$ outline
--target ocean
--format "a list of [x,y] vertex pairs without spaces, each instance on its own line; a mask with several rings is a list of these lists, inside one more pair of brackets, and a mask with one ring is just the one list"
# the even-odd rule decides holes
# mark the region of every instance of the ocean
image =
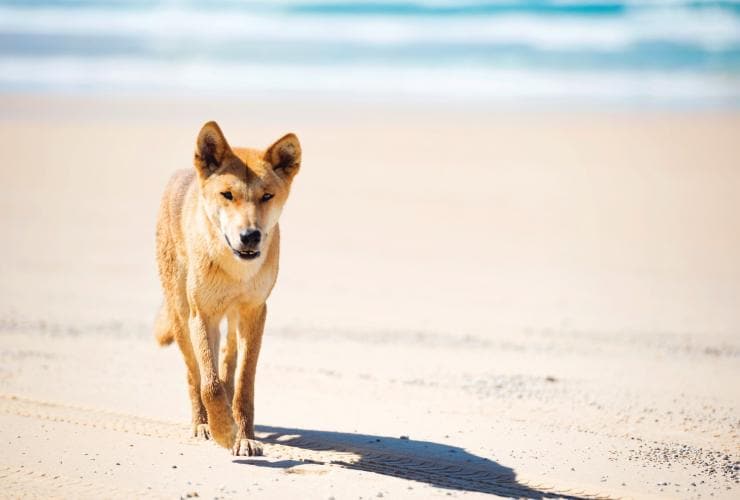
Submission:
[[0,1],[0,91],[124,94],[284,95],[300,92],[321,96],[372,99],[534,103],[600,102],[676,106],[738,107],[740,103],[740,0],[711,1],[689,0],[631,1],[556,0],[446,1],[331,1],[287,0],[266,2],[212,1]]

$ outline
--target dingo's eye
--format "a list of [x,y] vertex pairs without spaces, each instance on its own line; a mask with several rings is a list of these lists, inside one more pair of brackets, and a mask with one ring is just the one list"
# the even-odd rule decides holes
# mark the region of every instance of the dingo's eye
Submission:
[[274,195],[270,193],[266,193],[261,197],[261,201],[264,202],[266,202],[270,200],[270,199],[274,197]]
[[231,192],[227,191],[223,192],[222,191],[221,195],[228,200],[233,200],[233,196]]

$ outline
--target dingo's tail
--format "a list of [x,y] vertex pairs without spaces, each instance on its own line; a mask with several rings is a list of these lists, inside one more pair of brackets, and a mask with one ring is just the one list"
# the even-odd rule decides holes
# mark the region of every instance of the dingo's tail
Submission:
[[155,319],[154,334],[155,338],[159,345],[164,347],[170,344],[174,341],[174,329],[168,313],[167,307],[163,304],[158,313],[156,320]]

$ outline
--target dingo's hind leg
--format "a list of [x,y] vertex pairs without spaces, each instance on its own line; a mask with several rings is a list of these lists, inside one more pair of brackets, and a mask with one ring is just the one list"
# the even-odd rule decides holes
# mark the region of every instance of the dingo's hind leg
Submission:
[[221,347],[221,356],[219,368],[219,377],[226,391],[227,401],[232,401],[234,394],[234,374],[236,362],[237,350],[237,339],[238,311],[233,311],[227,315],[227,328],[226,337]]

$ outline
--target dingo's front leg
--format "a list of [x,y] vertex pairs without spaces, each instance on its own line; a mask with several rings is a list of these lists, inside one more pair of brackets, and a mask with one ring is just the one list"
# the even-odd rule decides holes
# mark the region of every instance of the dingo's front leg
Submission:
[[217,368],[217,358],[219,334],[218,327],[218,322],[209,321],[197,312],[189,319],[189,326],[192,343],[200,373],[200,389],[201,397],[207,413],[209,430],[214,440],[219,444],[227,448],[231,448],[233,444],[236,430],[225,388],[219,379]]
[[238,363],[236,371],[235,390],[233,405],[235,418],[237,425],[237,434],[233,449],[234,455],[262,455],[262,445],[255,440],[254,427],[254,390],[256,370],[260,349],[266,314],[266,305],[262,304],[256,308],[249,308],[241,310],[238,332]]
[[208,428],[206,411],[201,399],[200,384],[200,374],[198,364],[193,349],[191,341],[185,334],[178,332],[175,337],[183,355],[186,364],[189,393],[192,407],[192,436],[203,439],[210,439],[210,433]]

